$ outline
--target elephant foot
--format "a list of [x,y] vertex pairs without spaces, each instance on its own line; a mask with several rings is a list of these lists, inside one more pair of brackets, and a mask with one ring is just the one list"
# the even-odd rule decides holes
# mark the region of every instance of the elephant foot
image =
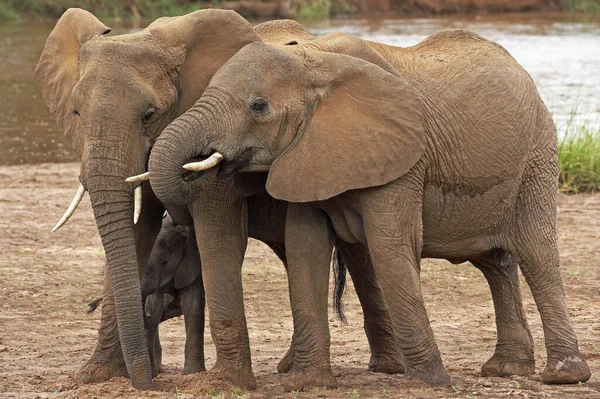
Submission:
[[302,391],[312,387],[324,387],[328,389],[333,389],[337,388],[337,383],[335,378],[333,375],[330,365],[322,367],[308,367],[298,370],[291,369],[282,380],[282,386],[286,392],[299,390]]
[[294,357],[295,353],[293,349],[293,347],[290,347],[287,352],[278,364],[277,368],[277,372],[281,374],[287,373],[292,369],[294,362]]
[[184,365],[183,374],[192,374],[206,371],[204,360],[199,360],[189,359],[191,360],[186,359]]
[[447,374],[441,361],[439,360],[433,364],[421,365],[414,367],[408,367],[408,368],[405,374],[406,378],[418,380],[423,382],[431,386],[451,386],[451,377]]
[[108,380],[114,377],[124,377],[129,378],[125,364],[113,363],[95,363],[87,362],[76,374],[76,378],[85,384],[92,383],[96,383]]
[[572,384],[587,381],[591,376],[591,372],[585,360],[579,352],[575,352],[561,358],[549,357],[548,362],[545,369],[542,373],[542,382],[546,384]]
[[215,365],[209,373],[217,375],[223,378],[227,382],[239,388],[247,390],[255,390],[257,387],[257,383],[256,378],[253,373],[251,367],[242,367],[242,369],[231,367],[224,367]]
[[404,363],[402,360],[401,356],[377,355],[372,354],[368,365],[369,371],[378,373],[393,374],[404,374],[406,370]]
[[153,378],[157,376],[161,373],[162,373],[162,365],[156,364],[152,362],[151,364],[151,368],[152,376]]
[[526,359],[520,359],[512,357],[494,354],[482,367],[481,374],[484,377],[508,377],[513,375],[524,376],[528,376],[534,374],[535,370],[535,361],[533,357]]

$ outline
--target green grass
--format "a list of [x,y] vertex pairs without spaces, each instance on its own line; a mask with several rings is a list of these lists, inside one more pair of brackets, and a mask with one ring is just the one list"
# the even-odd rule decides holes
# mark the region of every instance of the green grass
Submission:
[[205,4],[199,1],[191,0],[130,0],[126,1],[120,0],[4,0],[0,6],[0,20],[16,20],[23,16],[37,18],[51,17],[56,18],[61,16],[65,10],[71,7],[78,7],[88,10],[98,17],[125,18],[154,18],[164,16],[182,15],[202,8]]
[[595,14],[600,13],[600,0],[562,0],[561,3],[562,7],[567,11],[572,12],[577,12],[590,13]]
[[329,18],[331,10],[331,0],[298,0],[298,8],[296,17],[300,20],[308,20],[325,19]]
[[593,129],[584,124],[574,124],[575,110],[565,126],[558,144],[559,176],[559,191],[565,193],[575,193],[596,192],[600,191],[600,128]]
[[20,16],[18,12],[16,12],[13,8],[8,5],[2,4],[0,4],[0,21],[12,21],[19,20]]

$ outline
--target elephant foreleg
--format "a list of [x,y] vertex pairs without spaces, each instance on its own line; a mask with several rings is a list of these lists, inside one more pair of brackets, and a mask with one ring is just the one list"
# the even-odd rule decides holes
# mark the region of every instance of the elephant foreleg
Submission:
[[101,317],[97,344],[91,357],[81,369],[77,373],[77,378],[86,383],[91,383],[104,381],[116,377],[128,377],[128,374],[121,348],[115,310],[114,298],[109,276],[107,271],[105,271],[104,278],[104,287],[101,312]]
[[363,244],[349,244],[337,238],[336,245],[341,254],[350,275],[363,310],[364,320],[364,327],[367,337],[371,353],[369,364],[370,371],[392,374],[405,372],[403,357],[399,348],[396,343],[390,314],[380,286],[377,280],[367,247]]
[[363,213],[364,226],[369,250],[376,274],[389,309],[397,342],[405,356],[407,377],[417,379],[432,385],[448,385],[452,380],[444,369],[439,351],[427,315],[421,291],[420,278],[420,262],[423,243],[422,232],[422,210],[414,205],[421,203],[421,194],[408,183],[400,179],[387,185],[385,190],[374,190],[361,201],[369,205],[368,212]]
[[184,316],[186,334],[185,351],[184,374],[191,374],[206,371],[204,353],[204,334],[205,312],[205,296],[202,279],[200,275],[193,283],[180,290],[181,306]]
[[[113,291],[108,272],[105,270],[102,313],[97,342],[94,352],[91,357],[77,373],[77,377],[85,383],[101,382],[117,376],[128,377],[128,373],[126,369],[121,347],[116,317]],[[143,205],[141,218],[135,228],[135,234],[138,268],[140,279],[144,272],[153,246],[161,227],[164,208],[157,199],[146,184],[143,188]],[[145,340],[144,336],[139,338]]]
[[249,340],[244,310],[241,267],[248,239],[246,223],[246,201],[235,193],[231,180],[222,180],[215,183],[213,189],[203,191],[198,200],[191,205],[198,247],[201,258],[203,280],[209,314],[209,322],[212,338],[216,348],[216,361],[212,370],[221,373],[229,382],[246,389],[256,389],[256,379],[252,370]]
[[484,275],[490,287],[496,315],[497,337],[497,342],[494,354],[482,367],[482,376],[488,376],[507,377],[513,375],[532,375],[535,371],[535,366],[533,342],[523,307],[519,285],[518,266],[514,261],[510,259],[507,253],[501,250],[486,258],[471,261]]
[[164,297],[165,295],[161,289],[148,296],[144,306],[146,334],[152,370],[153,377],[158,375],[161,371],[162,367],[162,348],[160,344],[159,333],[159,325],[164,309]]

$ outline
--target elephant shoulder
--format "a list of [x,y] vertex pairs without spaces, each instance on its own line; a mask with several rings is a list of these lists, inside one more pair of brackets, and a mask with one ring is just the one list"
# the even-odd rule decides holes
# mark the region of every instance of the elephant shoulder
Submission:
[[421,53],[436,52],[465,57],[466,56],[475,56],[480,55],[489,58],[509,57],[514,60],[507,50],[499,44],[491,40],[485,38],[476,33],[470,31],[459,29],[436,32],[424,39],[416,45],[412,47],[413,51]]

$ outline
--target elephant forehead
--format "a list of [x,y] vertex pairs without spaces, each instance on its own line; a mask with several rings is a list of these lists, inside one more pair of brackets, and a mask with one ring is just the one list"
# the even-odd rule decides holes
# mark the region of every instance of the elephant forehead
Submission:
[[232,77],[237,77],[248,82],[256,82],[256,80],[273,83],[277,81],[286,80],[290,80],[290,77],[299,76],[303,70],[303,64],[299,57],[287,53],[281,50],[263,43],[253,43],[246,46],[233,56],[218,72],[214,78],[214,82],[224,83],[228,81],[231,82]]
[[151,69],[165,63],[168,57],[160,50],[150,35],[124,35],[110,38],[100,38],[86,42],[81,48],[79,56],[79,60],[82,66],[87,67],[109,68],[114,67],[124,67],[138,69]]

